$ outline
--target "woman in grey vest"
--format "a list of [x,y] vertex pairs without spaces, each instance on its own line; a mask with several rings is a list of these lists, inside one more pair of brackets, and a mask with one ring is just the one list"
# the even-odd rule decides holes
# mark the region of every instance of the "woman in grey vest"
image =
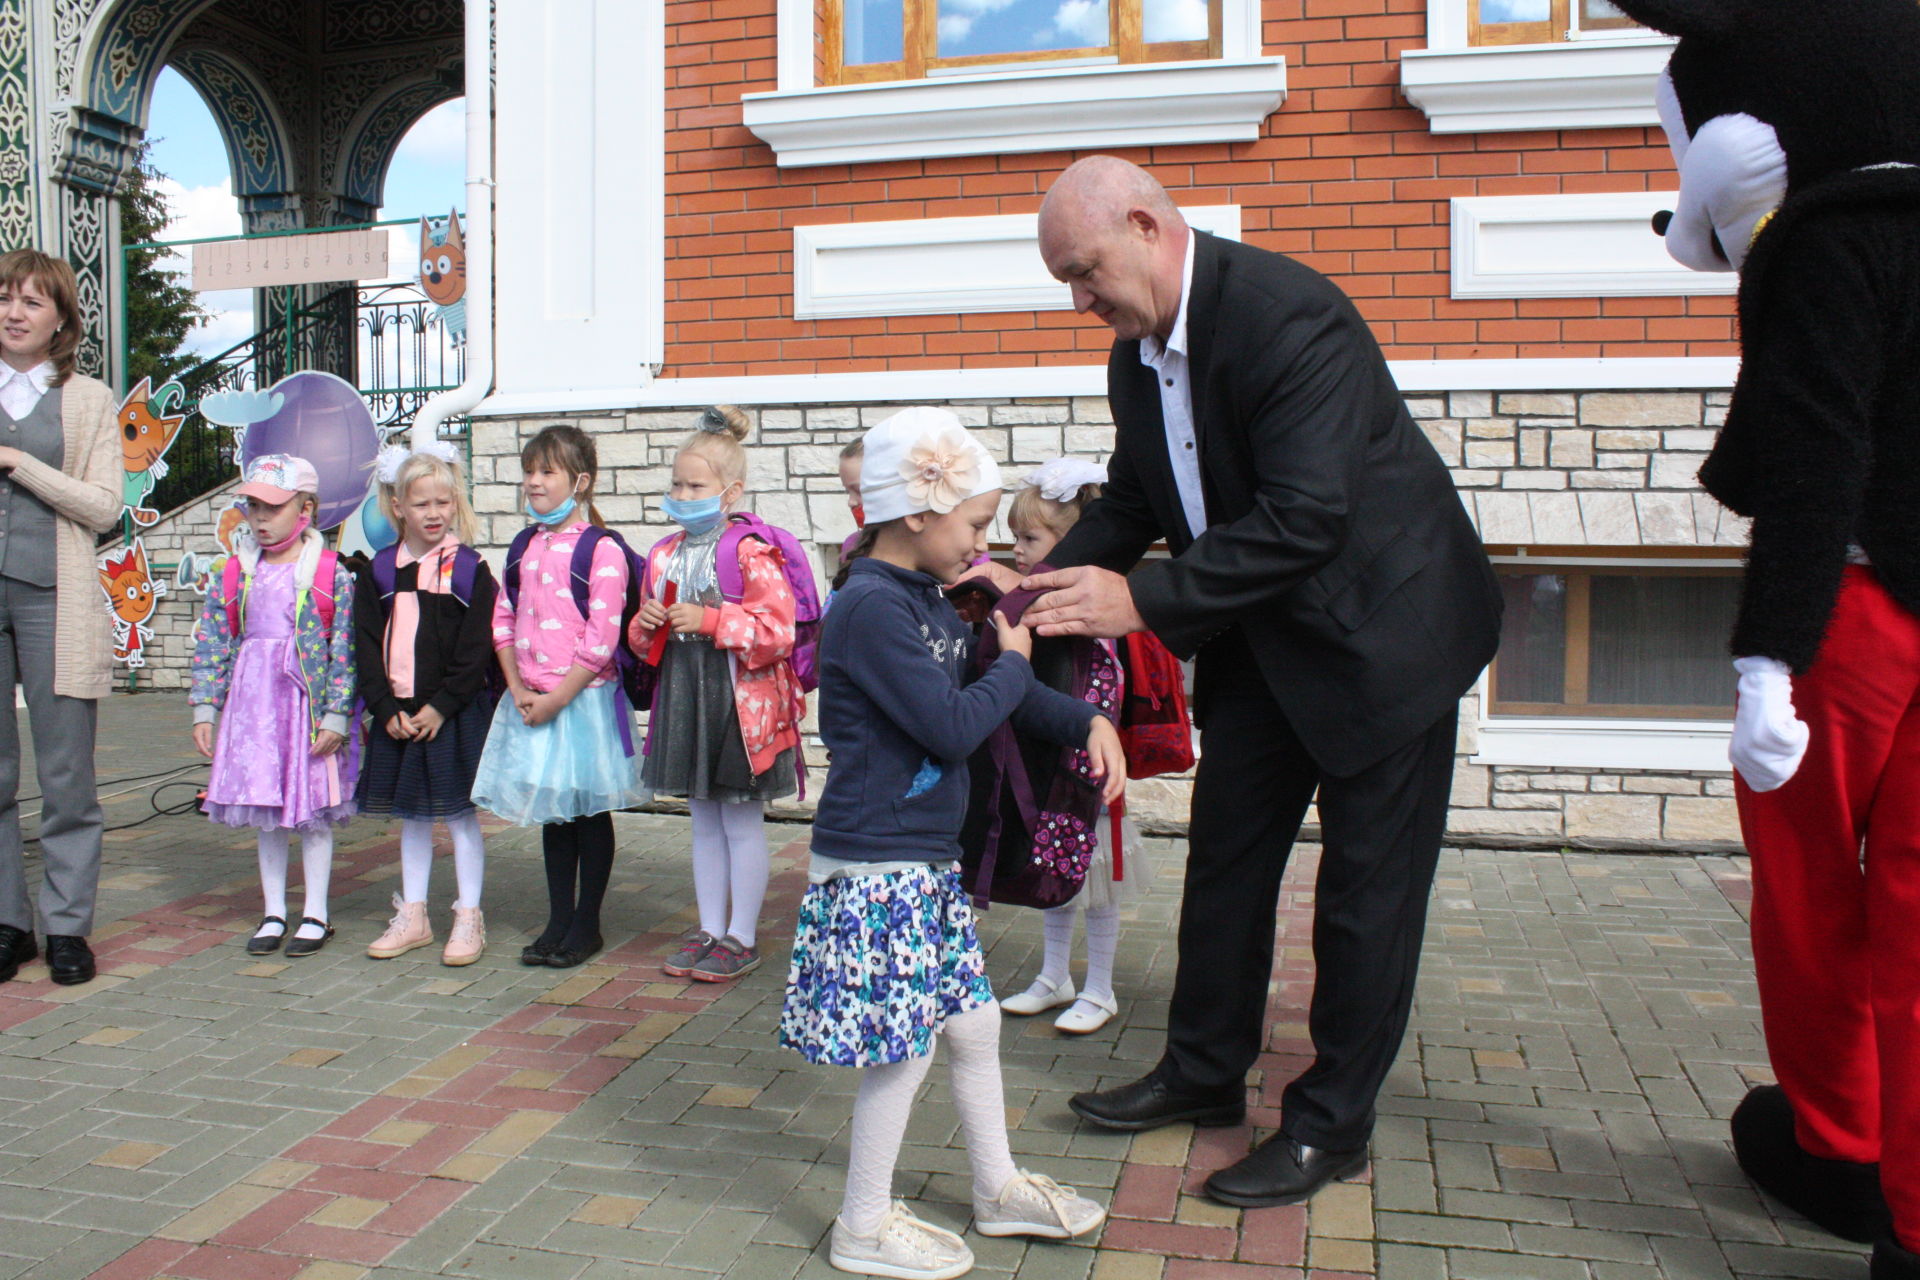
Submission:
[[[110,691],[110,628],[94,567],[94,544],[119,518],[122,505],[116,398],[105,384],[74,372],[81,332],[76,278],[67,263],[31,249],[0,254],[0,690],[24,689],[42,798],[39,832],[43,870],[39,902],[51,979],[60,984],[84,983],[95,976],[95,962],[88,944],[101,859],[102,822],[94,775],[96,700]],[[17,718],[10,709],[0,716],[0,982],[37,956],[17,802],[21,757]]]

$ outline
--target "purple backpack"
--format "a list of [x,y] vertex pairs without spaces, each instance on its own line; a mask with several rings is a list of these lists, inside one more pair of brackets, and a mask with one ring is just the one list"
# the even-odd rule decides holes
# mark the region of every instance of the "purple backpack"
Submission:
[[[795,639],[789,662],[802,692],[812,692],[818,687],[818,648],[822,611],[809,557],[797,538],[785,529],[768,524],[755,514],[743,512],[731,514],[729,528],[722,536],[714,558],[717,583],[724,599],[737,604],[744,597],[739,558],[739,542],[750,535],[776,548],[783,572],[795,602]],[[670,534],[662,543],[680,534]]]

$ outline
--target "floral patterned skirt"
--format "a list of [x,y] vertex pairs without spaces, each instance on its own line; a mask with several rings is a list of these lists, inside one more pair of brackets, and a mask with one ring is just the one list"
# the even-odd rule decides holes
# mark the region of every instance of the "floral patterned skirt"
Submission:
[[934,1038],[946,1019],[993,1002],[974,918],[956,867],[930,865],[890,873],[842,876],[809,887],[801,902],[780,1025],[780,1043],[816,1063],[865,1067],[931,1055]]

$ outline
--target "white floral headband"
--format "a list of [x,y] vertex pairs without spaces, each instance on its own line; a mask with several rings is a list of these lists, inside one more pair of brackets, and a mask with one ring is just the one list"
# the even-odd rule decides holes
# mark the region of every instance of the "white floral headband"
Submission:
[[868,432],[861,470],[861,489],[864,512],[869,523],[877,523],[920,512],[947,513],[971,498],[1001,489],[1001,475],[996,462],[950,411],[918,406],[897,412]]
[[383,485],[391,486],[396,483],[403,464],[416,453],[433,457],[456,469],[464,465],[459,448],[449,442],[435,440],[418,449],[396,444],[383,448],[377,456],[374,466],[374,478]]
[[1020,483],[1039,489],[1042,497],[1057,503],[1064,503],[1074,500],[1085,486],[1094,485],[1104,486],[1107,482],[1107,471],[1105,466],[1086,458],[1060,457],[1047,462],[1025,476]]

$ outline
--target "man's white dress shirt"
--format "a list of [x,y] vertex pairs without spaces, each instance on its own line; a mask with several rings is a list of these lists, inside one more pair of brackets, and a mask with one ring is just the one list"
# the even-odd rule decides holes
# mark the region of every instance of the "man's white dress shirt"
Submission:
[[1189,228],[1184,258],[1179,309],[1166,342],[1151,334],[1140,341],[1140,360],[1155,371],[1160,395],[1168,451],[1178,492],[1191,535],[1197,539],[1208,525],[1193,413],[1188,361],[1187,320],[1194,259],[1194,235]]

